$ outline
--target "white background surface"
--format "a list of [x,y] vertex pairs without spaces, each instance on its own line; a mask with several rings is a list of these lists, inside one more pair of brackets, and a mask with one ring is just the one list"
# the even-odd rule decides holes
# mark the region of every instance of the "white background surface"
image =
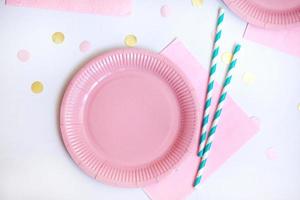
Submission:
[[[132,15],[124,18],[99,16],[95,15],[9,7],[4,6],[4,1],[2,0],[0,8],[0,200],[32,200],[39,199],[48,200],[61,199],[116,200],[120,199],[143,200],[149,199],[141,189],[121,189],[104,185],[87,176],[73,163],[62,144],[58,127],[58,108],[63,89],[73,73],[88,59],[106,50],[123,46],[123,38],[131,32],[139,38],[138,47],[144,47],[158,52],[176,37],[180,38],[203,66],[208,67],[213,33],[217,9],[221,2],[214,0],[206,0],[202,8],[194,8],[189,0],[181,1],[177,0],[135,1]],[[261,131],[253,139],[231,158],[200,188],[189,196],[189,200],[203,199],[208,200],[228,199],[233,200],[247,199],[268,200],[300,200],[300,144],[300,111],[296,108],[300,100],[300,59],[259,45],[248,41],[243,41],[243,50],[233,82],[231,93],[236,102],[251,116],[255,116],[260,119]],[[231,50],[234,41],[240,40],[247,25],[227,10],[225,23],[222,52]],[[34,80],[41,80],[44,84],[44,92],[38,95],[31,94],[30,85]],[[66,39],[62,45],[56,45],[51,42],[51,34],[57,31],[64,32]],[[32,58],[26,63],[21,63],[15,56],[20,49],[28,49]],[[251,86],[243,84],[242,77],[246,71],[255,74],[256,80]],[[160,7],[167,3],[172,9],[172,15],[167,18],[160,17]],[[91,41],[92,49],[87,53],[80,53],[78,46],[84,40]],[[266,156],[266,150],[272,146],[278,154],[278,160],[269,160]],[[220,67],[219,77],[223,76],[224,67]]]

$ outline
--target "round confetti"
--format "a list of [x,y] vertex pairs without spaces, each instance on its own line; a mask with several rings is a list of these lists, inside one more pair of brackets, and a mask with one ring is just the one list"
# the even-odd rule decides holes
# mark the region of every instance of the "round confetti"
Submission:
[[127,35],[124,40],[125,45],[129,47],[133,47],[136,46],[137,42],[137,37],[135,35],[129,34],[131,35]]
[[229,64],[230,63],[232,58],[232,54],[228,52],[226,52],[222,54],[222,62],[225,64]]
[[193,6],[198,8],[202,7],[203,3],[203,0],[192,0],[192,4]]
[[31,88],[32,92],[36,94],[41,93],[42,92],[44,87],[42,83],[43,82],[37,81],[36,81],[32,83]]
[[62,44],[64,41],[65,37],[63,33],[61,32],[57,32],[53,33],[52,37],[52,41],[56,44]]
[[27,50],[21,49],[23,50],[18,51],[17,55],[18,59],[22,62],[27,62],[30,58],[30,54]]
[[243,78],[242,78],[244,83],[247,85],[250,85],[254,83],[255,79],[256,79],[254,74],[250,72],[246,72],[245,74],[244,72]]
[[85,41],[81,42],[81,43],[79,47],[80,51],[82,52],[86,52],[90,50],[91,46],[90,42],[86,41]]
[[267,149],[266,152],[266,157],[270,160],[276,160],[278,158],[278,154],[274,147],[271,147]]
[[297,107],[300,112],[300,102]]
[[161,7],[160,12],[162,17],[166,17],[170,16],[171,12],[171,10],[170,6],[166,5],[165,5]]

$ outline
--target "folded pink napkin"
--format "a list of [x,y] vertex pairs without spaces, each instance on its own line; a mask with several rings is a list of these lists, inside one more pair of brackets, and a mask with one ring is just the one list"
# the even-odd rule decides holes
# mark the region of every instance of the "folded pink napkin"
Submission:
[[[224,164],[226,160],[242,147],[249,140],[258,132],[258,127],[256,123],[247,116],[245,112],[229,97],[225,103],[224,108],[213,145],[210,156],[207,163],[207,167],[203,178],[203,182],[213,173]],[[180,200],[184,198],[193,191],[193,182],[197,169],[199,163],[199,159],[196,155],[199,135],[195,135],[191,150],[188,156],[179,167],[179,168],[163,179],[143,189],[152,200]],[[203,108],[205,95],[207,84],[208,73],[187,50],[179,40],[174,40],[169,46],[164,49],[161,53],[177,64],[190,80],[196,89],[201,111]],[[220,89],[218,85],[216,87],[217,91],[215,91],[213,104],[215,106]]]
[[287,28],[278,30],[270,30],[257,27],[256,27],[252,25],[248,25],[245,34],[245,39],[249,39],[250,40],[264,45],[287,53],[293,55],[300,57],[300,26],[296,27]]
[[97,14],[105,15],[118,16],[127,15],[131,13],[132,7],[132,0],[6,0],[6,4],[9,5],[37,8],[41,8],[57,10],[72,11]]

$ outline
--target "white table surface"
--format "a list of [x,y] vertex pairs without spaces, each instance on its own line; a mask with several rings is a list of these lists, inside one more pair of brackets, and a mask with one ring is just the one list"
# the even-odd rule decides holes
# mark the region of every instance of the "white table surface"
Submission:
[[[203,66],[208,66],[217,8],[221,3],[215,0],[206,0],[202,8],[194,8],[189,0],[182,1],[176,0],[135,1],[132,16],[122,18],[24,8],[6,7],[3,0],[1,0],[0,9],[0,200],[57,200],[78,200],[82,199],[93,200],[121,200],[125,199],[147,200],[147,195],[140,189],[124,189],[111,187],[100,183],[85,175],[72,161],[61,142],[58,121],[58,109],[63,90],[72,73],[90,58],[106,50],[124,46],[123,39],[130,32],[138,37],[138,47],[144,47],[158,52],[176,37],[180,38]],[[233,97],[249,116],[256,116],[260,121],[261,131],[239,151],[234,155],[200,188],[189,196],[188,200],[216,200],[220,199],[231,200],[296,200],[300,199],[300,144],[300,111],[297,107],[300,102],[300,58],[296,57],[244,40],[242,53],[230,92]],[[227,10],[222,47],[222,52],[231,50],[233,43],[242,37],[246,24]],[[37,95],[30,92],[30,84],[37,79],[44,83],[44,92]],[[23,64],[15,57],[19,49],[28,49],[31,54],[31,59]],[[55,45],[51,40],[51,34],[57,31],[64,32],[66,39],[62,45]],[[77,47],[83,39],[91,42],[92,48],[88,53],[81,53]],[[172,9],[171,17],[166,18],[160,17],[160,7],[167,3]],[[245,72],[252,72],[256,78],[252,85],[246,85],[241,78]],[[266,152],[271,147],[277,155],[277,160],[267,159]],[[220,67],[219,81],[223,75],[224,67]]]

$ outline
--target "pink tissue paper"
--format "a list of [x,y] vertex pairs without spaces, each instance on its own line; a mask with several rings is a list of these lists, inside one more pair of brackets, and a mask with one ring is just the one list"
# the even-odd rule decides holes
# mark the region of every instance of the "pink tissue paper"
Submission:
[[[224,164],[226,160],[232,156],[237,151],[258,132],[259,128],[255,122],[249,118],[245,112],[228,96],[229,98],[226,100],[218,129],[216,133],[217,134],[213,144],[210,156],[207,162],[207,166],[202,184],[211,175]],[[152,200],[181,200],[186,198],[194,190],[192,185],[199,163],[199,159],[196,154],[197,150],[199,135],[195,135],[191,150],[186,158],[181,165],[168,176],[151,185],[144,188],[144,190]],[[179,40],[175,40],[160,53],[164,55],[177,64],[190,80],[197,92],[200,110],[199,113],[203,113],[202,112],[207,84],[208,73],[189,52]],[[220,91],[220,86],[216,84],[213,105],[215,105]]]
[[132,0],[6,0],[6,4],[9,5],[24,7],[39,8],[58,10],[67,11],[71,11],[96,14],[112,16],[117,16],[130,15],[132,8]]
[[296,56],[300,57],[300,26],[281,29],[279,30],[270,30],[257,27],[254,26],[249,24],[247,27],[244,37],[249,40],[256,42],[274,49],[277,49],[286,53]]

